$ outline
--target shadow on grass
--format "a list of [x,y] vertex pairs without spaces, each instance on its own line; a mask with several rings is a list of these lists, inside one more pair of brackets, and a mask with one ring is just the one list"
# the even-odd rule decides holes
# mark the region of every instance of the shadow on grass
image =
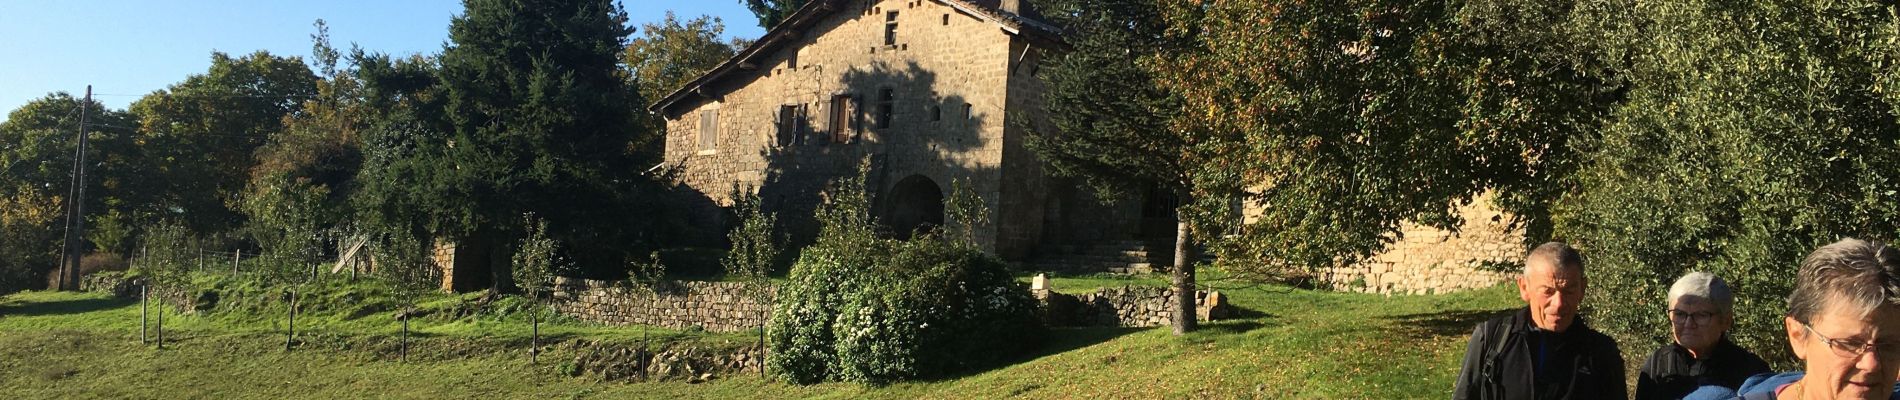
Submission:
[[1469,310],[1447,311],[1391,316],[1381,318],[1398,326],[1398,330],[1409,337],[1419,339],[1449,336],[1462,336],[1470,333],[1478,323],[1500,315],[1504,315],[1517,310],[1517,307],[1497,310]]
[[0,317],[11,316],[29,316],[71,314],[78,314],[120,307],[135,304],[137,300],[113,299],[95,299],[64,300],[45,302],[13,302],[0,305]]
[[977,366],[921,379],[917,382],[942,382],[956,380],[1046,357],[1073,351],[1102,343],[1130,334],[1153,328],[1105,327],[1078,327],[1074,328],[1049,328],[1047,336],[1041,345],[1017,357],[1008,357],[991,364]]

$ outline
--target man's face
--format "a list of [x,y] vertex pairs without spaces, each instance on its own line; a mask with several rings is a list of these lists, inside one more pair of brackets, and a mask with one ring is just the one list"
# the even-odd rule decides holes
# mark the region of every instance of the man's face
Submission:
[[[1865,318],[1840,307],[1833,307],[1814,317],[1806,328],[1792,318],[1785,318],[1791,346],[1798,358],[1804,360],[1806,374],[1802,379],[1804,397],[1818,399],[1886,399],[1892,393],[1896,376],[1900,371],[1900,310],[1893,306],[1883,306]],[[1874,348],[1856,356],[1851,349],[1869,344]],[[1834,346],[1827,343],[1823,338],[1833,340]]]
[[1677,344],[1692,351],[1699,358],[1707,355],[1724,332],[1729,329],[1733,319],[1729,314],[1720,312],[1714,304],[1700,297],[1690,296],[1681,296],[1671,305],[1669,316],[1673,336]]
[[1579,305],[1584,294],[1586,281],[1579,267],[1573,266],[1561,266],[1547,259],[1535,258],[1527,261],[1527,268],[1525,274],[1519,278],[1518,283],[1521,297],[1529,306],[1534,324],[1540,329],[1556,332],[1563,332],[1575,321]]

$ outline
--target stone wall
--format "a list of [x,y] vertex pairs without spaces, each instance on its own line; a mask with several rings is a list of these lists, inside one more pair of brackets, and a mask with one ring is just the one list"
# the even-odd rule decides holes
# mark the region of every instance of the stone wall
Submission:
[[[1045,323],[1051,326],[1082,327],[1095,326],[1122,327],[1152,327],[1172,325],[1172,302],[1174,297],[1170,288],[1154,287],[1126,287],[1104,288],[1095,292],[1073,295],[1055,292],[1047,289],[1032,289],[1032,293],[1042,302]],[[1196,296],[1197,319],[1204,321],[1223,319],[1235,312],[1219,292],[1197,291]]]
[[[947,196],[953,182],[965,182],[992,213],[975,234],[982,247],[1011,260],[1027,256],[1039,238],[1044,191],[1041,172],[1034,165],[1003,165],[1032,161],[1017,139],[1006,139],[1010,119],[1041,103],[1020,97],[1041,95],[1030,65],[1041,52],[994,22],[943,2],[912,0],[837,1],[832,12],[807,26],[796,26],[793,36],[761,43],[765,51],[662,111],[667,123],[664,166],[687,191],[676,201],[687,202],[686,225],[723,231],[724,221],[716,207],[729,207],[734,186],[756,190],[768,211],[777,212],[795,244],[816,234],[811,215],[828,181],[854,174],[861,159],[872,159],[867,188],[879,215],[894,209],[884,201],[902,180],[924,177]],[[894,44],[885,44],[886,29],[895,24]]]
[[[583,320],[615,325],[637,324],[678,329],[700,328],[708,331],[727,332],[758,328],[764,325],[769,316],[771,304],[759,302],[749,297],[743,284],[736,282],[699,282],[689,281],[667,282],[652,294],[631,290],[622,282],[562,278],[555,278],[552,307],[559,312]],[[768,288],[768,293],[776,291]]]
[[[140,299],[142,286],[147,282],[140,279],[126,277],[122,271],[104,271],[81,276],[80,289],[83,291],[107,293],[120,298],[134,300]],[[183,290],[174,287],[152,286],[148,298],[156,304],[170,306],[173,310],[183,313],[192,313],[206,309],[216,302],[215,292],[209,299],[203,298],[208,295],[200,292]]]
[[1523,227],[1513,224],[1515,217],[1491,207],[1492,196],[1486,195],[1459,209],[1464,222],[1457,233],[1412,223],[1402,224],[1403,239],[1389,245],[1388,250],[1360,264],[1323,269],[1316,278],[1322,283],[1338,290],[1388,294],[1430,294],[1489,287],[1510,279],[1513,275],[1507,272],[1519,265],[1525,252]]

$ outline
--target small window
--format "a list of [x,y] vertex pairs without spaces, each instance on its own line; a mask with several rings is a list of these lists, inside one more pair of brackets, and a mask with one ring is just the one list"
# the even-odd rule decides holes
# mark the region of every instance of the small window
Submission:
[[804,144],[805,140],[802,134],[805,127],[804,121],[805,110],[803,105],[781,105],[776,123],[779,142],[783,145],[797,145]]
[[949,25],[950,17],[951,16],[947,13],[942,15],[942,25],[947,26]]
[[834,95],[831,101],[827,128],[830,134],[832,143],[845,144],[853,142],[854,134],[858,127],[856,122],[852,117],[856,114],[855,107],[849,95]]
[[884,45],[889,46],[895,46],[897,43],[896,37],[897,31],[897,21],[898,11],[890,11],[886,13],[886,19],[884,37]]
[[933,104],[927,108],[927,112],[929,116],[929,121],[935,122],[941,120],[941,106]]
[[704,110],[700,112],[700,127],[698,136],[699,142],[699,147],[704,150],[710,150],[715,148],[717,137],[718,124],[717,123],[717,110]]
[[801,52],[798,50],[793,50],[788,53],[786,64],[786,69],[791,70],[796,70],[798,67],[799,53]]
[[963,119],[968,120],[973,118],[972,107],[968,102],[963,105]]
[[893,119],[894,99],[894,90],[891,88],[879,88],[875,114],[876,118],[875,124],[877,128],[886,128],[890,127]]

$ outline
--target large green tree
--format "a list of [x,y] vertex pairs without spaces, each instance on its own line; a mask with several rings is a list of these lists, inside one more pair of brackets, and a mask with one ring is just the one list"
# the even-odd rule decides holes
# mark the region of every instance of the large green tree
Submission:
[[1900,230],[1900,124],[1896,121],[1895,66],[1900,28],[1890,4],[1870,1],[1820,2],[1734,2],[1712,1],[1646,2],[1597,1],[1584,4],[1605,10],[1585,21],[1601,28],[1590,36],[1618,46],[1605,49],[1629,61],[1616,69],[1630,83],[1628,99],[1613,111],[1577,175],[1580,190],[1557,203],[1557,233],[1576,240],[1591,257],[1591,321],[1636,349],[1667,341],[1664,298],[1669,282],[1690,270],[1712,271],[1737,289],[1735,340],[1775,362],[1789,362],[1781,319],[1799,261],[1813,249],[1847,236],[1891,240]]
[[[1191,38],[1168,33],[1158,2],[1139,0],[1053,0],[1038,4],[1057,24],[1067,27],[1069,49],[1052,58],[1042,72],[1047,85],[1046,106],[1054,129],[1036,132],[1027,142],[1057,175],[1081,179],[1109,199],[1155,185],[1178,197],[1185,206],[1193,200],[1193,166],[1199,163],[1190,150],[1189,138],[1170,125],[1181,111],[1181,98],[1157,82],[1151,63],[1191,46]],[[1178,221],[1172,273],[1176,296],[1173,325],[1176,335],[1195,329],[1194,297],[1195,275],[1190,253],[1190,226],[1186,218]]]
[[109,110],[96,101],[88,102],[62,92],[34,100],[11,112],[7,121],[0,124],[0,293],[38,287],[47,272],[56,267],[63,242],[66,202],[71,196],[72,179],[82,108],[89,122],[87,160],[86,209],[94,213],[138,213],[155,187],[139,178],[145,174],[135,136],[130,129],[110,129],[137,125],[135,117],[121,110]]
[[261,51],[236,58],[214,51],[209,70],[137,100],[130,109],[141,118],[140,137],[158,173],[144,178],[162,183],[168,190],[156,205],[180,215],[188,228],[201,233],[227,232],[242,226],[243,218],[237,203],[256,161],[254,153],[274,135],[283,131],[285,118],[299,112],[302,103],[315,95],[317,78],[299,57],[280,57]]
[[530,211],[547,219],[550,236],[565,244],[575,260],[586,265],[618,265],[639,232],[628,205],[640,185],[643,160],[633,157],[629,147],[640,134],[633,113],[643,103],[618,66],[630,33],[625,12],[611,1],[469,0],[464,14],[452,20],[449,43],[440,56],[439,84],[450,133],[431,172],[446,206],[435,210],[441,233],[490,250],[487,261],[496,290],[512,290],[510,268],[511,248],[527,232],[520,216]]
[[809,1],[810,0],[740,0],[758,17],[760,26],[768,30],[777,25]]
[[[1194,183],[1198,204],[1190,214],[1222,256],[1238,269],[1274,272],[1355,263],[1378,252],[1400,237],[1399,223],[1412,221],[1453,230],[1461,223],[1454,208],[1487,191],[1505,190],[1510,206],[1534,210],[1548,207],[1548,193],[1562,193],[1559,174],[1568,159],[1569,139],[1588,132],[1616,91],[1595,75],[1587,58],[1562,56],[1570,42],[1563,36],[1538,34],[1539,23],[1562,16],[1564,8],[1494,2],[1398,2],[1375,0],[1314,2],[1288,1],[1181,3],[1165,9],[1173,31],[1199,31],[1197,47],[1156,63],[1164,87],[1181,95],[1184,107],[1173,128],[1188,133],[1195,157]],[[1245,224],[1231,210],[1236,198],[1256,208]]]

